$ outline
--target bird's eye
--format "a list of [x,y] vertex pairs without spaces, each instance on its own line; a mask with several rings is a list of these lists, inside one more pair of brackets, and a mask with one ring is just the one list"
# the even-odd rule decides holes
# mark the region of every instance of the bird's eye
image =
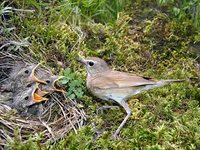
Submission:
[[27,96],[23,99],[28,100],[30,98]]
[[29,73],[29,70],[25,70],[24,73],[27,74]]
[[94,64],[95,63],[91,61],[87,63],[90,65],[88,66],[93,66]]
[[46,80],[46,83],[49,84],[50,82],[50,80]]
[[26,87],[28,88],[32,86],[32,84],[28,84]]

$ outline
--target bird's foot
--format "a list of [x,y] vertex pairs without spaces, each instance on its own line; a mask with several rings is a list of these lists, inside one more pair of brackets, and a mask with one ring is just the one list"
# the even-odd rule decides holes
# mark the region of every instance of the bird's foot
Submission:
[[111,137],[112,140],[116,140],[120,138],[117,134],[113,134]]

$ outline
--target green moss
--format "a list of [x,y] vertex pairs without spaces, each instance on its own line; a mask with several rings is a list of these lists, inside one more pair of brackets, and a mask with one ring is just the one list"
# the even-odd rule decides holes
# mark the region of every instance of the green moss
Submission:
[[[72,11],[75,6],[66,5],[66,1],[58,1],[36,2],[35,0],[29,1],[24,0],[22,5],[22,1],[15,1],[18,7],[22,6],[25,9],[36,9],[35,13],[18,13],[12,17],[11,21],[16,27],[16,34],[22,39],[29,36],[30,46],[24,50],[29,53],[35,58],[42,63],[51,67],[53,71],[58,71],[62,74],[64,69],[69,67],[73,76],[72,80],[85,79],[86,74],[84,70],[75,60],[76,57],[83,56],[96,56],[105,59],[111,67],[117,70],[125,71],[139,74],[159,79],[187,79],[182,83],[176,83],[160,88],[148,91],[133,97],[129,102],[133,114],[125,125],[120,134],[121,138],[115,141],[110,139],[110,137],[125,116],[124,109],[118,109],[106,110],[96,116],[96,109],[106,103],[92,96],[89,92],[85,92],[85,83],[78,82],[78,86],[80,85],[82,94],[79,98],[82,103],[82,107],[86,112],[88,119],[85,126],[76,133],[72,132],[57,143],[50,143],[42,145],[42,149],[149,149],[200,149],[200,145],[199,141],[200,137],[200,111],[199,107],[200,101],[200,96],[198,60],[199,53],[191,51],[191,45],[198,50],[198,44],[200,40],[200,35],[197,30],[193,26],[191,21],[178,21],[174,19],[167,12],[162,12],[154,1],[136,1],[123,12],[117,14],[116,20],[111,23],[104,19],[104,24],[86,19],[84,20],[81,13],[76,14]],[[26,147],[39,149],[35,140],[32,139],[26,143],[15,142],[10,144],[10,149],[16,146],[16,149],[22,149]],[[98,136],[97,140],[97,131],[106,131]],[[87,13],[85,4],[82,9]],[[74,87],[70,90],[72,91],[78,87]],[[62,65],[58,64],[62,61]]]

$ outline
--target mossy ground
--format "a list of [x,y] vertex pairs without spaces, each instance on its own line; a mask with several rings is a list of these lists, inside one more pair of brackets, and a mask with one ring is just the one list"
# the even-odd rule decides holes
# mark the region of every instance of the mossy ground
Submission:
[[[75,7],[68,6],[66,1],[43,1],[37,2],[33,0],[29,1],[20,1],[14,0],[13,4],[16,8],[29,9],[35,9],[34,13],[17,11],[7,18],[7,23],[3,23],[5,28],[13,26],[17,28],[13,32],[20,39],[24,39],[28,37],[29,46],[22,49],[29,53],[36,59],[43,64],[62,74],[64,69],[71,68],[71,78],[65,83],[70,91],[76,91],[77,86],[82,86],[80,91],[85,93],[78,96],[78,98],[86,112],[88,120],[85,126],[76,135],[73,131],[63,139],[56,143],[40,144],[40,138],[36,139],[31,138],[27,143],[23,143],[17,138],[10,142],[9,149],[200,149],[200,85],[199,83],[200,65],[198,61],[199,49],[194,49],[196,43],[200,43],[200,30],[192,26],[192,22],[188,20],[180,22],[172,18],[155,2],[141,1],[137,1],[127,5],[126,9],[118,14],[116,20],[111,23],[99,22],[99,23],[86,19],[74,10]],[[74,59],[80,56],[96,56],[105,59],[111,67],[117,70],[125,71],[159,79],[187,79],[182,83],[175,83],[158,89],[150,90],[135,96],[129,101],[129,105],[134,112],[120,133],[120,138],[117,140],[110,140],[111,136],[126,115],[123,109],[118,109],[106,110],[102,113],[96,116],[96,108],[106,103],[92,96],[86,89],[84,82],[80,81],[84,79],[86,75],[85,71]],[[96,131],[105,130],[96,140],[97,135]],[[79,83],[69,84],[73,79]],[[10,39],[13,34],[4,34]]]

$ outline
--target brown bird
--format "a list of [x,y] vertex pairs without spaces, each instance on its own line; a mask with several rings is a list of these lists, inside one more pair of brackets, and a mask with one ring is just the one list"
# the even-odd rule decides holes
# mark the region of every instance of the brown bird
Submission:
[[[116,139],[118,134],[124,125],[127,121],[131,114],[131,110],[127,104],[127,100],[131,98],[132,96],[140,93],[146,90],[152,89],[154,88],[163,86],[173,82],[180,82],[185,80],[163,80],[159,81],[154,79],[123,72],[111,70],[105,61],[99,58],[93,57],[89,57],[85,59],[77,59],[77,61],[81,63],[85,66],[87,73],[87,88],[90,90],[92,94],[101,99],[106,100],[112,100],[116,102],[122,106],[125,110],[127,114],[127,115],[122,122],[118,128],[115,132],[112,137]],[[110,108],[113,106],[104,106],[101,108]]]

